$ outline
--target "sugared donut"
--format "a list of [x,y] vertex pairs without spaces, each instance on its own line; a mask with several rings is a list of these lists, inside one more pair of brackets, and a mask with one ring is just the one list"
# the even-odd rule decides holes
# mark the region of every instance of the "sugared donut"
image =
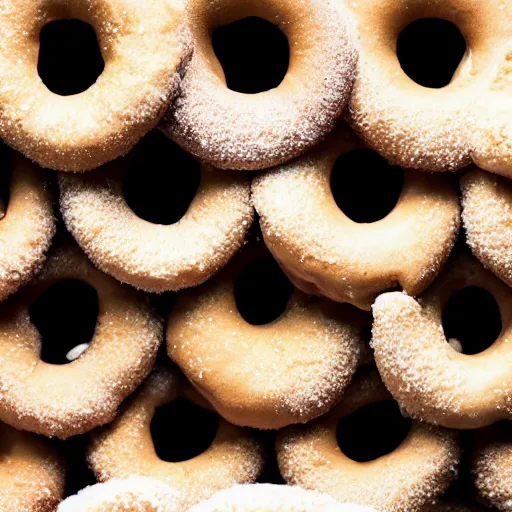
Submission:
[[[30,2],[23,0],[13,0],[0,5],[0,135],[7,143],[44,167],[61,170],[82,171],[94,168],[127,152],[141,136],[154,127],[178,91],[181,71],[191,52],[190,35],[185,22],[185,10],[182,0],[167,0],[163,2],[141,2],[137,0],[93,0],[81,2],[35,0]],[[41,29],[49,23],[61,19],[79,19],[92,25],[96,31],[98,42],[105,64],[104,71],[90,88],[78,95],[66,97],[52,93],[43,83],[37,72]]]
[[[391,161],[404,166],[432,171],[459,169],[473,161],[482,168],[512,177],[512,136],[509,119],[512,106],[508,94],[508,80],[510,68],[509,23],[510,5],[499,0],[481,1],[453,0],[448,1],[432,0],[388,0],[376,3],[372,0],[349,3],[360,33],[360,56],[357,76],[350,105],[350,118],[353,125],[373,147]],[[455,24],[465,40],[466,50],[451,80],[445,87],[432,88],[418,84],[404,72],[397,54],[397,41],[403,29],[413,22],[427,18],[443,19]]]
[[[76,246],[69,245],[54,249],[42,272],[33,282],[0,306],[0,359],[2,370],[0,374],[0,419],[17,428],[49,436],[65,438],[88,431],[113,419],[121,402],[135,389],[151,370],[161,340],[162,328],[161,323],[144,300],[133,290],[124,287],[111,278],[97,271]],[[52,285],[67,280],[81,280],[95,289],[98,295],[99,313],[91,346],[77,359],[63,367],[45,363],[40,357],[42,348],[41,337],[30,317],[29,308]]]
[[326,495],[298,487],[267,484],[256,484],[252,485],[239,485],[232,488],[218,492],[208,500],[201,503],[191,508],[189,512],[278,512],[282,511],[291,512],[376,512],[372,509],[347,503],[343,504]]
[[159,480],[147,477],[131,476],[125,479],[112,479],[105,483],[99,483],[88,487],[63,501],[58,507],[57,512],[184,512],[179,506],[179,493]]
[[[184,510],[221,489],[230,487],[237,483],[250,483],[255,481],[263,467],[263,448],[250,432],[234,426],[220,419],[215,437],[210,447],[199,455],[191,459],[179,462],[168,462],[159,458],[155,450],[150,427],[156,409],[172,402],[182,394],[183,387],[180,383],[179,375],[175,369],[158,368],[150,376],[144,385],[130,401],[112,424],[92,434],[92,440],[88,452],[88,461],[99,481],[103,481],[113,478],[126,478],[131,475],[152,477],[162,481],[180,493],[180,507]],[[183,439],[169,439],[169,443],[182,443]]]
[[451,251],[460,223],[458,195],[454,185],[447,176],[433,176],[410,170],[403,170],[403,186],[398,201],[390,213],[382,219],[371,223],[359,223],[354,221],[337,206],[331,187],[331,174],[338,157],[351,153],[356,156],[370,150],[343,125],[321,146],[309,155],[256,177],[252,186],[253,201],[260,216],[260,223],[266,244],[294,284],[308,293],[326,296],[333,300],[351,303],[368,311],[376,296],[385,290],[399,286],[412,295],[422,292],[436,276]]
[[[0,220],[0,301],[5,299],[22,285],[29,281],[40,268],[45,258],[55,230],[56,221],[54,216],[51,195],[48,189],[47,177],[44,171],[33,164],[19,154],[13,154],[12,159],[7,209],[3,208]],[[8,162],[2,162],[2,173],[9,173]]]
[[[432,502],[444,492],[455,475],[460,455],[460,448],[456,434],[450,431],[418,422],[413,422],[404,440],[392,451],[374,460],[359,462],[350,458],[340,449],[337,439],[338,422],[367,406],[390,400],[390,396],[374,369],[370,368],[358,374],[338,405],[326,415],[305,426],[293,426],[279,432],[276,446],[280,471],[287,483],[326,493],[341,501],[348,501],[372,507],[383,512],[399,512],[415,511]],[[379,436],[379,429],[386,427],[377,419],[372,429],[375,436]]]
[[[383,380],[389,390],[407,413],[415,418],[452,428],[466,429],[482,427],[503,418],[512,418],[512,352],[509,347],[512,339],[512,291],[469,254],[462,253],[452,260],[432,286],[417,300],[398,292],[387,293],[378,297],[374,305],[373,343],[376,362]],[[467,289],[482,290],[496,301],[502,325],[498,331],[496,341],[484,351],[475,355],[466,355],[455,350],[447,341],[443,328],[443,313],[448,301],[458,293]],[[485,318],[486,329],[490,329],[490,318]],[[482,337],[483,330],[478,333]]]
[[64,492],[64,469],[62,461],[53,448],[45,441],[25,432],[18,431],[4,424],[0,424],[1,453],[0,458],[0,509],[4,512],[53,512],[61,499]]
[[489,174],[474,167],[462,173],[460,180],[462,192],[463,221],[466,232],[467,242],[473,253],[481,262],[485,266],[510,286],[512,286],[512,185],[508,180],[498,176]]
[[[123,176],[138,159],[134,156],[111,163],[91,173],[81,174],[62,173],[59,179],[61,194],[60,204],[64,220],[68,229],[94,264],[121,281],[150,292],[161,292],[199,285],[208,279],[224,265],[240,247],[253,220],[253,209],[250,203],[250,184],[247,178],[238,173],[231,173],[216,170],[205,164],[200,165],[200,182],[194,197],[184,216],[175,223],[169,225],[155,224],[142,219],[129,207],[123,192]],[[161,172],[170,172],[164,167]]]
[[469,465],[475,487],[480,497],[483,501],[499,510],[506,511],[512,511],[512,432],[508,422],[503,422],[475,432],[473,436],[473,445],[471,449]]
[[[253,170],[265,168],[282,163],[301,154],[320,140],[329,132],[345,108],[352,86],[357,57],[349,14],[340,4],[330,0],[302,0],[299,4],[294,0],[267,0],[260,2],[244,0],[191,0],[188,5],[188,13],[195,46],[192,59],[183,82],[182,93],[165,117],[161,129],[191,153],[219,168]],[[250,16],[257,16],[274,24],[287,35],[290,51],[290,59],[287,73],[279,87],[253,95],[244,94],[228,89],[222,68],[214,52],[211,41],[211,33],[216,28]]]
[[[224,418],[237,425],[266,429],[276,429],[294,423],[304,423],[328,411],[338,400],[355,372],[361,355],[362,327],[358,314],[352,308],[315,300],[294,291],[264,247],[254,244],[235,257],[221,273],[201,287],[182,292],[169,318],[167,329],[167,348],[169,357],[177,363],[188,378]],[[250,286],[239,293],[250,294],[256,310],[274,301],[278,290],[271,287],[283,278],[291,294],[284,297],[281,314],[277,318],[252,320],[260,325],[252,324],[241,315],[237,293],[245,278],[261,281],[257,285],[268,284],[268,288],[252,290]]]

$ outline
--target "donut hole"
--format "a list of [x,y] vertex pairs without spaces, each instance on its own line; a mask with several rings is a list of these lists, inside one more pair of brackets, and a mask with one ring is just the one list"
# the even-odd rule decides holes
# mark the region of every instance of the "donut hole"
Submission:
[[186,213],[199,187],[201,176],[200,164],[191,156],[160,132],[152,131],[142,139],[130,156],[128,165],[123,177],[123,192],[126,203],[138,217],[153,224],[170,225],[179,221]]
[[395,207],[403,190],[404,180],[403,170],[399,167],[390,164],[382,157],[372,150],[360,149],[347,152],[338,157],[332,169],[330,184],[334,200],[342,212],[353,221],[357,223],[370,223],[378,221],[386,217]]
[[279,86],[283,80],[288,70],[290,52],[287,37],[275,24],[258,17],[250,16],[214,29],[212,35],[212,43],[214,51],[223,69],[227,86],[230,90],[246,94],[254,94],[270,90]]
[[451,81],[466,52],[466,42],[463,35],[454,23],[440,18],[424,18],[412,22],[404,28],[398,37],[396,51],[402,69],[408,77],[421,86],[429,88],[442,88],[448,85]]
[[151,422],[150,429],[155,451],[161,460],[169,462],[182,462],[198,456],[210,447],[217,433],[219,418],[217,414],[209,410],[202,408],[183,398],[178,398],[172,402],[157,408]]
[[68,96],[82,93],[94,84],[103,71],[105,66],[94,28],[89,24],[77,19],[67,19],[54,21],[45,25],[40,32],[40,46],[38,60],[38,72],[42,81],[51,92],[63,96]]
[[273,258],[268,255],[255,260],[240,272],[235,282],[234,293],[236,304],[239,312],[246,322],[253,325],[260,325],[267,324],[279,318],[286,308],[289,299],[293,291],[293,286]]
[[390,400],[379,402],[362,407],[344,418],[338,423],[336,434],[338,446],[345,455],[356,462],[367,462],[378,458],[392,452],[401,444],[408,434],[411,424],[411,419],[403,417],[396,402]]
[[85,345],[91,342],[95,331],[99,309],[97,292],[94,288],[80,280],[66,280],[57,283],[45,290],[29,307],[29,317],[34,326],[39,330],[42,344],[41,359],[48,364],[59,365],[71,363],[71,350],[81,346],[85,350]]
[[457,291],[449,298],[443,310],[442,323],[446,338],[457,351],[462,350],[462,354],[471,355],[481,353],[491,346],[498,338],[502,329],[502,322],[499,307],[493,296],[483,288],[472,286]]

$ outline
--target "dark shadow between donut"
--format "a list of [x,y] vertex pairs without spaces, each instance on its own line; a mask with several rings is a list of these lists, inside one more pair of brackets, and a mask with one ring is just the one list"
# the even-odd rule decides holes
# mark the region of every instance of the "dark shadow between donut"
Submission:
[[344,418],[338,423],[336,433],[339,448],[348,457],[357,462],[369,462],[394,451],[405,439],[411,426],[411,420],[403,417],[396,402],[389,400],[368,405],[357,410]]
[[6,214],[10,197],[10,187],[12,174],[13,152],[8,146],[0,142],[0,160],[1,164],[0,177],[0,221],[4,218]]

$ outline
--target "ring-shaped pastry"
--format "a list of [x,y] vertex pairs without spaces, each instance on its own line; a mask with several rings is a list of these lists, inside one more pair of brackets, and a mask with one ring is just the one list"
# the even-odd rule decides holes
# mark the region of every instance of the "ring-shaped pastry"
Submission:
[[[83,2],[36,0],[14,0],[0,5],[0,135],[7,143],[44,167],[60,170],[83,171],[96,167],[125,153],[147,132],[154,127],[178,91],[181,69],[191,53],[190,34],[186,26],[184,3],[180,0],[168,0],[161,2],[141,2],[137,0],[90,0]],[[91,24],[95,28],[105,65],[104,71],[90,88],[78,95],[64,97],[53,93],[45,86],[37,72],[40,34],[43,27],[50,22],[63,19],[79,19]]]
[[[17,428],[52,437],[64,438],[87,432],[93,428],[112,421],[121,402],[138,386],[151,370],[161,341],[162,325],[145,300],[135,292],[98,271],[86,258],[77,247],[69,245],[58,248],[51,253],[41,274],[24,289],[4,303],[0,309],[0,358],[3,368],[0,377],[0,419]],[[79,279],[93,287],[98,295],[99,311],[97,323],[90,347],[77,359],[67,365],[57,366],[43,362],[40,357],[42,347],[40,334],[30,319],[29,307],[44,291],[57,282]]]
[[358,223],[349,218],[336,204],[330,184],[333,167],[338,157],[355,150],[368,148],[342,124],[324,144],[312,153],[257,177],[253,182],[252,193],[266,245],[294,284],[307,293],[325,296],[335,301],[348,302],[368,311],[379,293],[399,286],[412,296],[421,293],[437,275],[451,251],[460,225],[460,212],[457,190],[449,177],[428,175],[417,171],[403,169],[404,181],[398,202],[390,213],[381,220],[370,223]]
[[370,367],[356,376],[339,404],[326,415],[305,426],[295,426],[284,429],[278,434],[276,446],[280,471],[287,483],[329,494],[340,501],[348,501],[375,508],[380,511],[393,512],[415,511],[432,502],[445,491],[454,477],[461,452],[456,433],[419,422],[413,422],[407,436],[395,450],[374,460],[366,462],[356,462],[344,454],[339,447],[337,439],[337,425],[341,419],[365,406],[392,399],[375,370]]

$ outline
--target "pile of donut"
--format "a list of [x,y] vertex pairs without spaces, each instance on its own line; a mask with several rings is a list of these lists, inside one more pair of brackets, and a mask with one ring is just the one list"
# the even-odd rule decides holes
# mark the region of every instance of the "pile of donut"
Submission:
[[[512,511],[512,43],[512,3],[493,0],[1,0],[0,5],[0,228],[0,512],[314,512],[353,512]],[[287,37],[290,53],[287,74],[277,87],[252,95],[230,90],[210,40],[214,30],[250,16],[273,22]],[[94,28],[105,67],[95,82],[83,92],[65,97],[49,90],[37,72],[41,30],[53,21],[78,19]],[[396,55],[397,36],[413,21],[434,16],[457,24],[468,47],[450,83],[442,89],[427,89],[406,76]],[[64,365],[47,361],[46,340],[33,311],[55,286],[78,281],[94,291],[98,311],[90,340],[71,332]],[[170,175],[175,181],[164,208],[188,198],[181,214],[170,222],[148,221],[128,198],[152,187],[156,175]],[[209,423],[186,416],[213,418],[213,434],[199,453],[171,461],[156,446],[154,418],[173,403],[181,406],[172,423],[159,429],[167,451],[178,450],[203,434]],[[352,195],[350,180],[335,188],[337,173],[364,175],[370,166],[383,187],[369,200],[351,201],[364,214],[357,220],[341,203]],[[386,212],[377,219],[367,216],[392,181],[399,187]],[[457,314],[464,325],[457,331],[446,319],[454,300],[467,292],[470,298]],[[84,307],[83,296],[65,296],[70,311]],[[145,170],[129,191],[125,181],[136,166]],[[172,435],[180,425],[192,425],[188,438]],[[68,321],[57,314],[44,314],[47,325]],[[471,347],[463,336],[491,339]]]

